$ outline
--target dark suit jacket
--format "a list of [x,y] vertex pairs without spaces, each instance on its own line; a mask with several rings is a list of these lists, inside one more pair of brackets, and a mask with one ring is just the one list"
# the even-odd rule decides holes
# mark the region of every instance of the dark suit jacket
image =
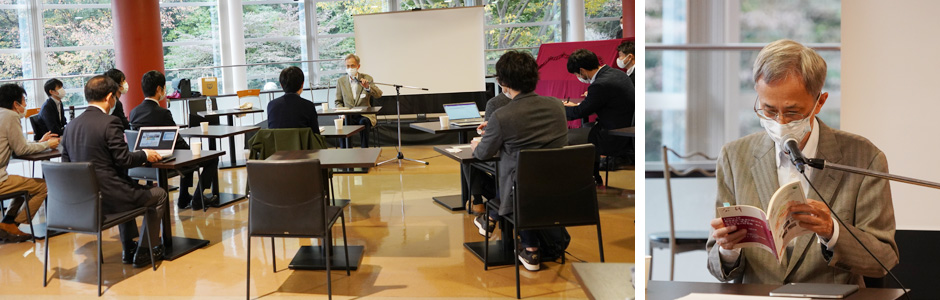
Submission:
[[515,171],[518,164],[518,155],[520,150],[525,149],[560,148],[568,144],[567,135],[568,131],[563,106],[560,100],[555,98],[539,96],[534,93],[527,93],[518,95],[506,105],[493,112],[486,127],[481,141],[472,154],[479,159],[493,158],[498,153],[500,157],[499,163],[500,203],[499,214],[504,215],[512,212],[512,201],[510,195],[515,177]]
[[64,132],[64,128],[67,122],[64,113],[64,106],[56,103],[52,98],[48,98],[43,105],[40,111],[40,118],[46,126],[49,131],[58,135],[62,136]]
[[140,207],[150,199],[151,195],[148,188],[140,185],[127,176],[127,169],[144,165],[147,161],[147,156],[145,152],[141,151],[130,152],[124,138],[123,127],[120,120],[116,117],[106,114],[96,107],[90,105],[82,114],[74,119],[66,129],[61,142],[62,148],[62,161],[67,162],[91,162],[95,170],[102,197],[103,213],[117,213]]
[[[145,100],[132,110],[130,116],[130,122],[132,130],[139,130],[140,127],[165,126],[177,126],[170,111],[153,101]],[[181,136],[177,136],[175,149],[190,149],[190,147]]]
[[314,133],[320,134],[318,122],[318,116],[315,104],[294,93],[285,93],[284,95],[275,99],[268,103],[267,107],[268,121],[268,128],[272,129],[285,128],[302,128],[307,127],[312,129]]
[[119,118],[120,121],[122,125],[123,129],[128,130],[126,129],[131,129],[130,124],[128,119],[125,115],[122,102],[119,99],[116,103],[115,108],[112,114],[111,115]]
[[484,120],[488,122],[493,113],[498,109],[504,106],[512,100],[503,93],[499,91],[496,96],[488,100],[486,104],[485,111]]
[[634,87],[631,81],[625,73],[607,66],[602,66],[596,75],[594,82],[588,88],[588,94],[579,106],[566,107],[566,114],[569,120],[581,119],[595,113],[598,117],[598,124],[606,130],[630,127],[633,119],[635,108],[635,102]]

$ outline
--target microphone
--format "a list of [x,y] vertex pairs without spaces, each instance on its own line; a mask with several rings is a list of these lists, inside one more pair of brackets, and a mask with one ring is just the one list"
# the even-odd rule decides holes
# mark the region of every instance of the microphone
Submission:
[[784,146],[784,151],[790,158],[791,163],[802,173],[804,170],[804,166],[807,162],[806,157],[802,153],[799,147],[799,143],[796,138],[790,136],[785,139]]

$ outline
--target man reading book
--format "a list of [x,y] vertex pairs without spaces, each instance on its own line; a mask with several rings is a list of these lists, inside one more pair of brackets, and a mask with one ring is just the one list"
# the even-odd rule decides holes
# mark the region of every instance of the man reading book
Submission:
[[[814,191],[792,164],[783,150],[783,143],[788,136],[796,138],[804,155],[811,158],[821,158],[831,162],[883,172],[888,171],[885,154],[865,138],[829,127],[815,117],[826,102],[829,94],[822,91],[826,76],[826,62],[813,50],[792,40],[778,40],[762,49],[753,65],[753,76],[757,93],[754,110],[765,132],[752,134],[724,145],[717,163],[718,205],[750,205],[766,210],[771,197],[780,186],[799,180],[807,194],[807,203],[790,207],[789,211],[800,226],[814,232],[799,237],[788,243],[780,261],[771,253],[762,249],[735,246],[747,233],[733,226],[725,227],[720,217],[712,220],[713,233],[707,244],[709,272],[721,281],[773,284],[800,282],[864,284],[862,277],[883,277],[886,273],[852,236],[851,231],[889,269],[898,264],[898,249],[894,239],[895,219],[888,180],[845,173],[841,171],[806,169],[806,175],[819,192]],[[840,225],[822,200],[827,201],[847,226]]]

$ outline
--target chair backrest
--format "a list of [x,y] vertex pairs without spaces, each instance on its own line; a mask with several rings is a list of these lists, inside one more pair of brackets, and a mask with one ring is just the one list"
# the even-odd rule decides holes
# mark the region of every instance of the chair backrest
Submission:
[[49,131],[46,127],[44,122],[42,121],[41,116],[37,114],[29,117],[29,121],[34,133],[34,141],[40,140],[45,133]]
[[326,236],[326,202],[319,159],[304,159],[302,160],[289,160],[267,161],[251,160],[247,162],[248,183],[251,187],[249,198],[249,235],[262,236],[304,236],[309,237]]
[[[196,99],[187,99],[187,108],[189,113],[188,124],[191,127],[198,127],[201,122],[209,122],[210,125],[220,125],[220,116],[203,117],[198,115],[198,112],[207,111],[206,98],[198,98]],[[212,106],[213,106],[212,110],[217,110],[218,106],[217,99],[213,99]]]
[[278,151],[291,150],[305,150],[326,149],[327,145],[322,135],[313,132],[311,128],[290,128],[268,129],[262,129],[247,140],[247,147],[250,152],[250,158],[263,160]]
[[518,221],[517,227],[521,229],[526,228],[555,227],[561,225],[573,226],[599,223],[599,216],[595,183],[593,178],[594,146],[590,144],[551,149],[532,149],[520,151],[514,187],[515,208],[514,213]]
[[130,151],[135,151],[136,142],[138,134],[138,130],[125,130],[124,132],[125,138],[125,142],[127,143],[129,152]]
[[47,161],[42,163],[42,168],[48,191],[46,203],[48,228],[85,232],[95,232],[99,231],[102,219],[101,210],[100,191],[96,175],[91,163],[87,162],[76,162],[64,163]]
[[684,176],[688,176],[694,173],[699,173],[706,177],[715,177],[715,171],[712,171],[697,167],[693,167],[682,170],[676,170],[669,162],[669,152],[677,157],[683,159],[688,159],[698,157],[705,159],[707,161],[715,162],[716,158],[710,157],[700,152],[695,152],[685,155],[681,155],[674,150],[664,145],[662,149],[664,167],[663,172],[664,179],[666,186],[669,223],[670,241],[671,249],[676,249],[675,240],[675,229],[673,199],[672,195],[671,180],[673,174]]

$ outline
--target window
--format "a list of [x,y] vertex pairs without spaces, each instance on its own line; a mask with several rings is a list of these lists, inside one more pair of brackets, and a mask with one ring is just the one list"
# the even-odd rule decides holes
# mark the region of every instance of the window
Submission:
[[[218,8],[215,2],[201,2],[181,0],[162,0],[161,7],[161,13],[164,54],[164,67],[168,70],[166,73],[167,81],[171,82],[176,79],[185,78],[197,78],[207,76],[222,77],[222,69],[208,69],[171,71],[171,69],[205,67],[221,65],[221,58],[219,40]],[[224,88],[224,81],[220,80],[220,88]]]
[[562,2],[558,0],[488,0],[485,8],[486,21],[485,25],[486,45],[487,74],[495,74],[494,65],[500,56],[510,49],[529,50],[533,55],[537,55],[538,46],[544,43],[561,42],[563,38],[561,28],[561,10]]
[[[315,42],[317,52],[316,59],[337,59],[336,61],[322,62],[316,64],[317,78],[316,85],[333,85],[337,77],[344,73],[345,67],[343,59],[347,54],[355,53],[355,44],[353,15],[362,14],[379,13],[384,11],[385,5],[382,0],[365,0],[353,1],[346,0],[342,1],[316,1],[316,25],[317,30]],[[419,4],[426,1],[417,0]]]
[[[255,4],[250,1],[245,1],[243,8],[243,17],[245,37],[245,56],[247,64],[297,61],[305,59],[307,49],[305,41],[304,16],[304,4],[292,1],[284,1],[280,3],[268,4],[266,0],[264,4]],[[290,65],[301,66],[297,63],[287,64],[252,66],[247,69],[248,89],[261,89],[267,81],[277,83],[280,70]]]
[[619,38],[615,34],[621,29],[622,5],[622,1],[618,0],[588,0],[584,2],[585,8],[585,32],[584,39],[589,41],[594,40],[603,40]]
[[753,62],[760,49],[767,43],[783,38],[789,38],[815,48],[828,64],[827,80],[822,91],[831,94],[819,117],[827,125],[838,128],[839,124],[841,54],[839,50],[840,36],[840,4],[839,0],[808,1],[790,0],[773,2],[749,0],[740,0],[727,3],[707,3],[703,1],[673,0],[648,0],[646,7],[646,162],[657,162],[662,160],[661,146],[665,145],[683,152],[699,151],[716,157],[722,145],[733,140],[762,130],[753,111],[756,94],[751,74]]
[[[35,77],[31,53],[31,34],[28,24],[29,20],[27,6],[23,0],[0,0],[0,80],[29,77]],[[36,105],[34,93],[35,81],[28,81],[23,83],[30,95],[28,105],[32,107]]]

